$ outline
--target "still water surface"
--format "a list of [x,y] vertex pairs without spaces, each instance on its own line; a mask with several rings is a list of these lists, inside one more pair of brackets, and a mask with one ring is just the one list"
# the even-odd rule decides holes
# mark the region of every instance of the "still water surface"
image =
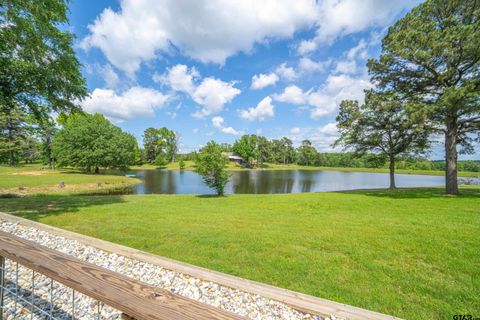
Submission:
[[[260,194],[312,192],[378,188],[387,188],[389,184],[388,174],[380,173],[349,172],[305,170],[280,170],[278,171],[239,171],[231,172],[231,178],[226,187],[226,194]],[[134,186],[132,192],[136,194],[214,194],[212,190],[205,186],[200,176],[194,172],[188,171],[142,170],[137,170],[128,173],[134,174],[144,182]],[[437,186],[441,186],[444,182],[444,178],[439,176],[411,175],[397,174],[396,179],[397,187]]]

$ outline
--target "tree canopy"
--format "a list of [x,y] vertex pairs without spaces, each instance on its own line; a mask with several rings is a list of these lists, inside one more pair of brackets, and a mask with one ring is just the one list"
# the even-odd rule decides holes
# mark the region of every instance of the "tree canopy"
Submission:
[[121,129],[111,124],[106,118],[99,114],[92,115],[83,113],[79,113],[71,115],[67,118],[62,128],[54,135],[53,148],[55,158],[59,166],[70,166],[84,169],[88,172],[94,171],[98,173],[100,168],[105,168],[124,169],[131,165],[135,164],[135,158],[137,150],[137,143],[135,138],[131,135],[122,131]]
[[313,147],[311,141],[307,139],[308,140],[303,140],[301,145],[298,149],[298,153],[297,160],[298,164],[309,166],[310,166],[315,164],[317,160],[318,154],[317,150]]
[[439,132],[445,135],[446,181],[446,192],[450,194],[458,194],[457,175],[457,146],[461,145],[464,151],[472,151],[472,134],[480,132],[480,2],[475,0],[428,0],[415,8],[391,27],[382,42],[382,54],[378,60],[370,60],[368,65],[371,76],[381,89],[394,90],[404,98],[416,102],[416,112],[428,115],[428,124],[432,132]]
[[86,96],[87,92],[84,79],[80,72],[80,65],[72,46],[74,35],[61,27],[68,23],[68,2],[61,0],[44,0],[38,1],[9,0],[2,2],[0,9],[0,105],[1,113],[8,113],[16,107],[22,108],[25,112],[38,116],[47,114],[52,111],[65,111],[70,112],[79,109],[76,102]]
[[203,180],[207,186],[213,189],[217,192],[217,195],[224,195],[225,186],[229,179],[229,175],[225,170],[228,160],[222,153],[222,147],[218,144],[212,141],[209,141],[206,146],[201,149],[197,155],[195,162],[196,168],[196,172],[200,174]]
[[0,156],[4,157],[10,166],[16,165],[20,160],[24,143],[26,143],[29,138],[30,132],[32,128],[30,124],[30,117],[20,108],[15,105],[9,112],[0,112]]
[[236,140],[233,145],[232,150],[238,155],[246,160],[249,167],[253,167],[257,158],[258,154],[257,143],[257,135],[243,135],[240,139]]
[[355,154],[361,156],[371,152],[384,157],[390,161],[390,188],[395,188],[395,160],[400,156],[405,156],[411,153],[421,153],[427,149],[429,132],[425,130],[423,121],[409,114],[408,109],[395,94],[389,93],[378,94],[372,91],[367,91],[365,98],[365,104],[359,105],[358,101],[347,100],[341,101],[339,114],[337,118],[337,126],[341,136],[336,142],[354,150]]
[[165,127],[159,129],[153,128],[149,128],[144,131],[144,141],[145,157],[147,162],[152,163],[157,163],[173,162],[178,151],[178,142],[180,137],[178,133]]

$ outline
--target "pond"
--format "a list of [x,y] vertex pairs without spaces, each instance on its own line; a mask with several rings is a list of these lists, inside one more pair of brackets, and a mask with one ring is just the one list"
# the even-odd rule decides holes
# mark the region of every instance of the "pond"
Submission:
[[[310,170],[287,170],[269,171],[253,170],[251,171],[238,171],[230,172],[231,178],[226,187],[226,194],[259,194],[292,193],[331,191],[378,188],[387,188],[389,184],[389,174],[381,173],[349,172]],[[206,186],[199,175],[191,171],[138,170],[129,172],[142,180],[142,183],[131,188],[134,194],[213,194],[214,192]],[[397,174],[396,179],[397,187],[440,186],[444,184],[444,177],[439,176]]]

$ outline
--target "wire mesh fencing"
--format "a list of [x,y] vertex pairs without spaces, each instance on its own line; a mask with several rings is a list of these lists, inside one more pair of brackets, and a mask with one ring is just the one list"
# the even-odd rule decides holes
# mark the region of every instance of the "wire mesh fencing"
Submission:
[[0,258],[0,320],[26,319],[37,320],[58,320],[83,319],[87,320],[114,319],[121,319],[121,312],[103,304],[103,303],[65,286],[44,275],[23,266],[17,262],[1,257]]

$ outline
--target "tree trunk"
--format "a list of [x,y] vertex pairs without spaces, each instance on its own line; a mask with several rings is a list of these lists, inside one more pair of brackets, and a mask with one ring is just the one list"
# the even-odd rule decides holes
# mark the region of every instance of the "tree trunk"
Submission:
[[47,154],[48,162],[49,169],[53,169],[53,160],[51,146],[51,139],[52,138],[48,137],[46,139],[45,145],[46,143],[46,150]]
[[13,124],[9,121],[11,121],[11,119],[9,119],[8,128],[8,139],[9,153],[8,151],[9,157],[9,164],[10,166],[14,166],[15,165],[15,161],[14,156],[15,158],[14,149],[14,139],[12,131]]
[[95,170],[95,174],[99,174],[100,172],[100,170],[98,166],[96,166]]
[[390,186],[389,188],[392,189],[396,189],[395,178],[395,159],[393,155],[390,155],[389,160],[390,164],[389,165]]
[[51,155],[51,153],[49,153],[48,156],[48,165],[49,169],[54,169],[53,164],[53,159]]
[[445,176],[446,180],[446,194],[453,195],[459,194],[458,188],[457,173],[457,142],[458,128],[456,118],[452,117],[447,119],[447,128],[445,136],[445,151],[446,171]]

